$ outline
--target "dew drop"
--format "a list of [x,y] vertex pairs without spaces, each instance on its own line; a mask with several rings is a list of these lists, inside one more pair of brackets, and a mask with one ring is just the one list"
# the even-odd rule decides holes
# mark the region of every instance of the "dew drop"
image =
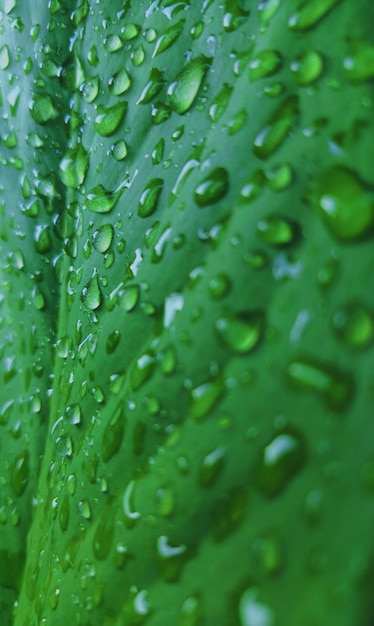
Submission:
[[204,207],[215,203],[222,199],[228,192],[229,188],[229,176],[227,170],[221,167],[213,170],[197,185],[194,194],[195,203],[200,207]]
[[58,112],[54,105],[52,100],[50,96],[45,94],[36,94],[31,104],[30,110],[32,117],[36,123],[43,125],[50,121],[54,119],[58,116]]
[[290,64],[290,68],[298,84],[302,86],[309,85],[319,78],[323,70],[323,58],[319,53],[313,50],[307,50],[301,54]]
[[168,582],[173,582],[177,581],[179,577],[187,556],[187,549],[185,545],[172,546],[169,542],[168,536],[160,536],[157,541],[157,551],[160,568],[163,579]]
[[184,21],[185,20],[181,20],[175,23],[168,27],[158,39],[155,45],[154,51],[151,57],[154,57],[160,54],[167,49],[174,43],[181,33],[183,29]]
[[188,111],[194,103],[206,73],[210,65],[211,61],[208,57],[201,55],[191,60],[181,71],[176,77],[174,82],[171,83],[167,91],[168,97],[168,102],[174,112],[181,115]]
[[256,348],[259,344],[263,337],[265,322],[265,317],[263,311],[259,310],[250,310],[237,313],[229,313],[218,319],[215,326],[220,337],[223,341],[230,349],[239,354],[247,354]]
[[153,372],[155,363],[155,358],[148,354],[144,354],[137,359],[132,368],[130,377],[131,385],[134,391],[140,388],[151,376]]
[[352,301],[335,311],[332,320],[333,327],[337,335],[347,347],[354,349],[363,349],[368,347],[373,342],[374,336],[374,317],[371,311],[363,304],[357,301]]
[[26,489],[29,480],[30,474],[30,456],[28,450],[24,450],[16,456],[12,469],[11,474],[11,485],[14,492],[17,496],[21,496]]
[[196,387],[191,390],[191,409],[190,413],[192,418],[199,420],[207,416],[217,405],[220,401],[224,391],[223,386],[218,382],[208,381]]
[[114,230],[112,224],[103,224],[93,233],[92,238],[93,245],[96,250],[101,253],[105,253],[110,247],[112,242]]
[[289,18],[288,24],[290,29],[294,31],[301,32],[305,31],[311,28],[329,12],[332,8],[338,4],[341,0],[304,0],[297,11]]
[[374,76],[374,46],[368,42],[362,41],[351,41],[349,44],[349,52],[344,61],[344,68],[349,81],[355,84],[359,84],[372,79]]
[[371,232],[374,225],[374,198],[373,189],[360,179],[356,172],[346,167],[337,165],[330,168],[312,180],[308,193],[308,198],[311,203],[318,211],[333,236],[342,241],[346,242],[355,241]]
[[97,560],[103,560],[108,557],[113,543],[115,527],[115,518],[112,504],[110,501],[105,507],[102,512],[96,527],[93,539],[93,551],[94,555]]
[[274,613],[268,606],[257,599],[259,594],[257,588],[247,589],[241,597],[239,605],[240,626],[276,626]]
[[284,142],[295,125],[298,115],[298,97],[293,95],[284,100],[279,106],[275,112],[270,118],[266,124],[257,135],[254,141],[253,148],[255,155],[261,159],[266,159],[274,153]]
[[121,195],[124,188],[120,188],[116,191],[108,191],[104,188],[102,184],[98,184],[87,194],[86,199],[85,206],[91,211],[97,213],[107,213],[111,211],[114,207]]
[[86,81],[81,84],[79,88],[82,98],[86,103],[92,103],[96,98],[98,94],[99,90],[99,80],[97,76],[95,76],[90,78]]
[[74,189],[78,189],[83,183],[86,176],[89,160],[89,155],[81,143],[75,148],[68,151],[63,158],[59,165],[60,171],[60,177],[63,183],[68,187]]
[[223,468],[226,454],[226,449],[223,447],[218,447],[212,451],[204,457],[199,471],[199,484],[204,487],[208,487],[212,485],[217,479],[219,475]]
[[91,310],[95,310],[99,308],[102,302],[102,296],[99,285],[98,279],[98,275],[94,274],[82,291],[82,301],[85,306]]
[[272,497],[278,495],[300,471],[306,463],[306,447],[303,439],[299,433],[292,431],[285,431],[281,433],[278,433],[274,439],[264,447],[262,451],[254,473],[254,481],[256,486],[262,494],[268,497]]
[[163,87],[165,82],[163,78],[163,74],[160,70],[156,68],[152,68],[150,75],[146,84],[138,100],[137,99],[137,104],[148,104],[159,94]]
[[148,217],[156,210],[159,198],[163,188],[164,181],[160,178],[154,178],[149,181],[144,189],[139,201],[138,210],[138,215],[143,218]]
[[280,248],[285,247],[293,243],[297,237],[298,229],[296,224],[290,220],[277,215],[270,215],[260,220],[257,224],[256,228],[259,239],[264,243],[271,246]]
[[130,88],[131,84],[131,79],[128,73],[124,67],[111,77],[108,84],[110,93],[115,96],[119,96],[123,94]]
[[213,123],[217,123],[225,112],[231,98],[233,91],[233,86],[228,83],[224,83],[223,87],[221,89],[213,99],[209,108],[209,118]]
[[97,108],[97,114],[94,123],[94,127],[98,134],[104,137],[112,135],[119,127],[123,120],[127,110],[127,102],[121,101],[114,105],[107,107],[100,105]]
[[274,74],[279,70],[282,65],[282,57],[278,51],[274,50],[263,50],[252,58],[249,65],[249,77],[252,82]]

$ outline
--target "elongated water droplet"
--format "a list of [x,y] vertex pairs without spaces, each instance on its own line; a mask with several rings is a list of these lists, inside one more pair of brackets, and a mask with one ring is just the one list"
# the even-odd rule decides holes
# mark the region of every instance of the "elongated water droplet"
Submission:
[[92,310],[96,310],[100,307],[102,300],[102,296],[99,285],[98,277],[96,273],[89,281],[82,291],[82,301],[86,307]]
[[114,514],[112,502],[110,500],[106,505],[102,512],[96,527],[93,539],[93,552],[96,559],[101,561],[107,558],[110,552],[114,540],[115,524],[115,514]]
[[114,207],[121,195],[124,188],[111,192],[106,190],[101,184],[98,184],[89,192],[86,198],[86,207],[91,211],[98,213],[107,213],[111,211]]
[[16,496],[21,496],[26,489],[30,476],[30,456],[28,450],[24,450],[16,456],[12,469],[11,474],[11,482],[12,488]]
[[159,178],[154,178],[149,181],[146,186],[142,194],[139,202],[138,211],[138,215],[144,218],[149,216],[156,210],[158,202],[164,183],[163,179]]
[[117,348],[120,342],[121,338],[121,334],[119,330],[118,329],[113,331],[108,335],[108,336],[106,344],[106,350],[108,354],[112,354]]
[[155,361],[154,357],[148,354],[144,354],[138,358],[134,364],[132,369],[130,378],[132,387],[135,392],[138,389],[150,378],[152,374],[154,369]]
[[98,94],[99,90],[99,78],[96,76],[94,76],[85,81],[80,85],[79,90],[81,94],[83,100],[88,103],[92,103],[96,98]]
[[310,360],[301,359],[291,363],[287,369],[287,374],[288,378],[293,385],[301,389],[310,390],[314,391],[322,395],[329,407],[335,410],[341,410],[346,409],[352,399],[354,386],[351,376],[336,369]]
[[306,460],[306,447],[303,439],[300,434],[292,430],[288,430],[278,433],[265,447],[262,451],[254,475],[255,485],[263,495],[270,497],[278,495],[289,483],[292,478],[298,474],[305,464]]
[[163,579],[168,582],[173,582],[177,581],[188,555],[187,548],[185,545],[172,546],[167,537],[165,536],[160,536],[157,541],[157,551],[160,568]]
[[68,151],[63,158],[60,164],[60,177],[63,183],[68,187],[74,189],[78,189],[83,184],[87,171],[89,160],[88,152],[85,149],[81,143],[77,147]]
[[274,613],[269,606],[263,603],[258,600],[258,590],[250,588],[244,592],[244,593],[241,597],[239,605],[240,626],[276,626],[276,622]]
[[204,207],[215,203],[222,199],[228,192],[229,188],[229,176],[227,170],[224,168],[220,167],[211,171],[197,186],[194,193],[194,197],[196,204],[200,207]]
[[99,105],[97,109],[97,114],[94,123],[94,128],[101,136],[106,137],[111,135],[118,129],[124,118],[127,108],[127,102],[123,101],[109,107],[104,107],[103,105]]
[[223,447],[218,447],[204,457],[203,461],[200,468],[199,475],[199,482],[201,486],[205,487],[209,487],[215,482],[223,468],[226,454],[226,449]]
[[152,58],[160,54],[168,48],[174,43],[181,33],[183,29],[184,21],[185,20],[181,20],[175,23],[168,27],[158,39],[156,43]]
[[250,11],[242,8],[237,0],[225,0],[225,6],[223,20],[223,25],[226,32],[232,32],[239,28],[243,24],[245,23],[248,18]]
[[104,462],[108,462],[111,458],[117,454],[121,447],[123,441],[126,419],[122,407],[117,410],[108,422],[105,428],[102,439],[102,454]]
[[280,104],[278,108],[265,125],[257,135],[254,141],[253,148],[255,155],[262,159],[266,159],[274,153],[283,143],[295,125],[298,115],[298,96],[290,96]]
[[332,8],[338,4],[341,0],[305,0],[296,11],[289,19],[288,24],[290,29],[295,31],[302,32],[311,28],[329,12]]
[[131,79],[128,73],[125,68],[122,68],[110,78],[108,85],[109,86],[109,90],[112,95],[119,96],[126,92],[130,88],[131,84]]
[[147,104],[153,100],[161,91],[165,83],[162,72],[156,68],[152,68],[149,78],[136,104]]
[[230,349],[239,354],[246,354],[255,349],[260,342],[263,336],[265,323],[265,319],[263,311],[259,310],[252,310],[235,313],[230,313],[218,319],[216,323],[216,328],[222,340]]
[[209,111],[209,117],[213,123],[217,123],[220,119],[226,110],[233,92],[233,86],[228,83],[224,83],[223,87],[221,89],[213,99],[210,106]]
[[168,102],[174,112],[181,115],[190,109],[196,98],[206,73],[212,60],[202,55],[191,60],[181,71],[170,85],[167,92],[168,96]]
[[317,209],[333,236],[342,241],[354,241],[370,233],[374,225],[374,195],[373,188],[360,179],[356,172],[344,166],[333,166],[312,180],[308,192],[308,197],[310,201]]

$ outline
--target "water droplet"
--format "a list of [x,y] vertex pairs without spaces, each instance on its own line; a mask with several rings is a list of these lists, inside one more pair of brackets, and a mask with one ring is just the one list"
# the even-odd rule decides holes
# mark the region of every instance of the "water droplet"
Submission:
[[82,291],[82,301],[85,306],[92,310],[95,310],[99,308],[102,302],[102,296],[99,285],[98,279],[98,275],[95,273],[93,277],[89,281]]
[[228,192],[229,188],[229,178],[227,170],[221,167],[213,170],[197,185],[194,194],[195,203],[200,207],[204,207],[220,201]]
[[290,220],[277,215],[270,215],[260,220],[257,224],[256,228],[259,239],[264,243],[271,246],[281,248],[294,243],[298,233],[298,228],[296,224]]
[[244,592],[244,593],[241,597],[239,605],[240,626],[276,626],[274,612],[266,605],[258,601],[259,591],[255,588],[250,588]]
[[237,313],[229,313],[217,320],[216,324],[216,328],[221,338],[226,345],[235,352],[239,354],[247,354],[256,348],[260,342],[263,336],[265,324],[265,319],[263,311],[259,310],[250,310]]
[[152,374],[154,369],[155,361],[154,357],[148,354],[144,354],[137,359],[132,368],[130,378],[132,387],[135,392],[138,389],[150,378]]
[[217,405],[220,401],[224,391],[224,389],[218,381],[208,381],[196,387],[191,390],[191,409],[190,413],[192,418],[197,419],[201,419],[207,416]]
[[287,369],[287,374],[290,381],[294,386],[302,389],[315,391],[323,396],[327,404],[331,409],[338,410],[345,409],[351,401],[353,393],[353,381],[349,375],[328,366],[309,360],[300,360],[291,363]]
[[127,523],[130,527],[140,518],[140,513],[134,510],[133,499],[133,494],[135,486],[135,482],[133,479],[127,486],[124,493],[123,500],[123,509],[124,513]]
[[223,20],[223,24],[225,31],[229,32],[233,32],[246,22],[250,12],[249,10],[246,10],[240,6],[241,3],[236,0],[225,0],[225,4]]
[[199,475],[199,484],[204,487],[208,487],[212,485],[217,479],[219,475],[223,468],[226,454],[226,449],[223,447],[218,447],[204,457],[200,468]]
[[159,94],[163,87],[165,83],[162,72],[156,68],[152,68],[149,78],[136,104],[148,104]]
[[267,575],[271,575],[279,572],[283,563],[282,547],[279,535],[276,531],[271,530],[264,533],[253,541],[251,548],[252,555],[257,572],[259,576]]
[[254,479],[256,487],[260,490],[262,494],[268,497],[272,497],[278,495],[300,471],[306,463],[306,448],[305,443],[300,434],[294,431],[285,431],[278,434],[266,445],[262,451],[254,473]]
[[36,123],[41,124],[45,124],[50,121],[54,119],[58,116],[58,112],[54,105],[52,100],[50,96],[45,94],[35,94],[33,101],[32,101],[30,109],[32,117]]
[[97,184],[87,195],[85,204],[88,209],[96,213],[107,213],[111,211],[114,207],[121,195],[124,187],[112,192],[106,190],[101,184]]
[[209,282],[209,293],[211,297],[215,299],[219,299],[225,297],[229,292],[231,288],[231,281],[225,274],[221,273],[213,277]]
[[60,177],[63,183],[68,187],[74,189],[78,189],[83,184],[87,171],[89,160],[88,154],[83,145],[79,144],[76,148],[69,150],[65,155],[59,165],[60,171]]
[[214,503],[212,509],[212,527],[213,539],[217,542],[221,542],[234,532],[235,532],[244,518],[248,503],[248,497],[247,490],[241,486],[234,486],[225,493],[221,495]]
[[347,77],[352,83],[357,84],[370,80],[374,77],[374,47],[369,42],[361,41],[349,41],[349,53],[344,60],[344,67]]
[[89,502],[86,500],[82,500],[78,502],[78,509],[79,513],[84,519],[89,520],[91,517],[91,508]]
[[164,103],[159,101],[154,104],[152,104],[151,119],[153,125],[159,125],[165,121],[170,117],[171,111],[170,107]]
[[11,485],[14,492],[17,496],[21,496],[26,489],[30,476],[30,456],[28,450],[24,450],[16,456],[12,469],[11,474]]
[[108,557],[113,543],[115,528],[115,517],[111,500],[103,509],[98,523],[96,527],[93,539],[93,551],[94,555],[97,560],[103,560]]
[[120,299],[120,307],[127,312],[131,312],[136,306],[139,300],[140,290],[138,285],[127,285]]
[[305,31],[311,28],[329,12],[332,8],[338,4],[341,0],[309,0],[303,2],[293,15],[289,18],[288,25],[291,30],[301,32]]
[[98,94],[99,90],[99,80],[97,76],[94,76],[85,81],[79,86],[79,90],[81,94],[83,100],[87,103],[92,103],[96,98]]
[[81,423],[81,409],[79,403],[74,403],[66,408],[65,414],[65,418],[68,423],[75,425],[77,425]]
[[127,22],[123,28],[122,27],[121,33],[125,41],[129,41],[136,38],[138,35],[140,31],[140,27],[136,24],[131,22]]
[[152,152],[152,163],[156,165],[156,164],[160,164],[163,158],[165,142],[163,136],[157,143],[154,148]]
[[191,60],[181,71],[170,85],[167,91],[168,97],[168,102],[174,112],[181,115],[188,111],[194,103],[206,73],[210,65],[211,61],[208,57],[201,55]]
[[124,67],[115,74],[110,79],[108,83],[110,93],[115,96],[119,96],[126,92],[130,88],[131,84],[131,79],[128,73]]
[[97,108],[97,114],[94,123],[94,128],[101,136],[106,137],[111,135],[118,129],[124,118],[127,108],[127,102],[121,101],[114,105],[107,107],[100,105]]
[[132,62],[135,67],[139,67],[144,61],[145,57],[144,49],[142,45],[140,43],[131,54],[131,58]]
[[121,161],[127,157],[128,151],[127,145],[124,139],[120,139],[112,145],[111,150],[111,154],[116,161]]
[[115,34],[113,34],[104,39],[104,47],[108,52],[112,54],[112,53],[116,52],[122,48],[124,44],[119,36]]
[[266,178],[269,186],[272,190],[277,191],[281,191],[287,188],[291,184],[293,175],[291,166],[287,163],[280,166],[274,168],[266,172]]
[[308,197],[311,203],[318,210],[332,235],[342,241],[354,241],[368,234],[374,226],[374,198],[373,189],[360,179],[357,173],[345,166],[333,166],[320,174],[311,182],[308,192]]
[[309,524],[314,525],[320,521],[321,517],[323,502],[323,492],[319,489],[314,489],[309,491],[306,495],[304,505],[304,513],[306,520]]
[[254,154],[261,159],[266,159],[274,153],[284,142],[292,130],[296,122],[298,115],[298,96],[290,96],[281,103],[275,112],[270,118],[267,123],[256,136],[253,145]]
[[147,184],[140,198],[138,209],[138,215],[143,218],[148,217],[156,210],[160,194],[161,194],[164,182],[162,178],[152,178]]
[[198,597],[194,596],[189,596],[183,603],[180,610],[180,617],[178,622],[178,626],[199,626],[202,622],[202,614],[201,601]]
[[169,582],[173,582],[177,581],[187,557],[187,549],[185,545],[172,546],[169,542],[168,536],[160,536],[157,541],[157,553],[162,576],[165,581]]
[[93,245],[96,250],[101,253],[105,253],[110,247],[112,242],[114,230],[112,224],[103,224],[93,233],[92,238]]
[[183,29],[184,21],[185,20],[181,20],[175,23],[168,27],[158,39],[156,43],[152,58],[160,54],[168,48],[174,43],[181,33]]
[[165,348],[162,354],[161,361],[161,368],[162,372],[166,375],[172,375],[175,371],[177,360],[176,354],[173,346],[169,346]]
[[374,317],[371,311],[363,304],[357,301],[353,301],[335,311],[332,320],[333,327],[338,336],[344,343],[348,347],[354,349],[362,349],[368,347],[372,342],[374,338]]
[[260,195],[264,187],[266,179],[263,170],[259,169],[253,172],[248,178],[246,184],[242,188],[240,194],[240,203],[247,203],[251,202]]
[[323,70],[323,58],[319,53],[313,50],[308,50],[297,56],[295,60],[290,64],[290,68],[293,73],[295,78],[299,85],[305,86],[310,84],[319,78]]
[[65,495],[60,508],[59,515],[59,521],[61,529],[64,533],[67,529],[69,524],[70,513],[69,496]]
[[261,0],[257,6],[259,13],[260,20],[265,23],[269,21],[274,16],[278,9],[280,5],[280,0]]
[[279,70],[282,65],[282,56],[277,50],[264,50],[257,53],[251,60],[249,66],[249,77],[252,82],[274,74]]
[[209,111],[209,117],[212,122],[217,123],[225,112],[229,103],[231,96],[233,92],[233,86],[228,83],[224,83],[222,88],[213,99],[210,106]]
[[167,483],[159,488],[156,493],[156,497],[157,507],[158,511],[162,516],[167,517],[171,516],[175,510],[175,496],[173,487],[173,483]]
[[5,70],[9,66],[10,60],[9,49],[7,45],[6,44],[1,47],[0,52],[0,69]]

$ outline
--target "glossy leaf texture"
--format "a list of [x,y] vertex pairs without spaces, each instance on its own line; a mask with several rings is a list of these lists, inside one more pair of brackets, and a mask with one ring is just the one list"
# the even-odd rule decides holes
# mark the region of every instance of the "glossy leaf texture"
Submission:
[[18,0],[2,0],[0,18],[1,153],[0,158],[0,342],[2,383],[0,394],[0,624],[26,626],[170,626],[371,626],[374,615],[373,588],[374,455],[372,417],[374,394],[372,255],[374,225],[373,126],[374,41],[370,26],[374,11],[368,0],[353,5],[346,0],[180,1],[159,0],[51,2],[31,7]]

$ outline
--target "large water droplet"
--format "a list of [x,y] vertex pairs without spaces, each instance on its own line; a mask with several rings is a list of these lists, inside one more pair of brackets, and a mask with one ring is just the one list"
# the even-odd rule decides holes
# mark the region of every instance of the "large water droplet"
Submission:
[[274,613],[269,606],[257,600],[259,594],[257,589],[251,588],[245,591],[240,600],[239,606],[240,626],[276,626]]
[[237,313],[229,313],[217,320],[216,324],[216,328],[223,341],[230,349],[239,354],[247,354],[257,347],[263,336],[265,323],[265,319],[263,311],[259,310],[250,310]]
[[298,114],[298,97],[294,95],[284,100],[257,135],[254,141],[253,148],[255,155],[262,159],[266,159],[274,153],[284,142],[293,128],[296,122]]
[[308,197],[312,204],[316,207],[333,236],[342,241],[354,241],[366,235],[373,230],[374,222],[374,197],[373,188],[368,186],[358,175],[355,171],[343,166],[334,166],[319,174],[311,183],[308,192]]
[[35,95],[30,108],[31,114],[35,122],[39,124],[45,124],[49,121],[54,119],[58,116],[58,112],[50,96],[45,94],[35,94]]
[[112,192],[105,189],[102,184],[97,184],[87,195],[85,204],[88,209],[96,213],[107,213],[111,211],[114,207],[121,195],[123,190],[123,187],[117,190]]
[[156,43],[154,51],[152,56],[154,57],[161,53],[168,48],[174,43],[181,33],[183,29],[184,21],[185,20],[181,20],[175,23],[168,27],[158,39]]
[[147,184],[140,198],[138,209],[138,215],[144,218],[149,216],[156,210],[158,202],[164,183],[163,179],[159,178],[152,178]]
[[323,58],[319,53],[313,50],[308,50],[298,55],[294,61],[290,64],[290,68],[293,73],[298,84],[302,86],[305,86],[310,84],[319,78],[323,69]]
[[228,193],[229,187],[229,178],[227,170],[221,167],[213,170],[197,185],[194,194],[194,198],[197,205],[201,207],[204,207],[217,202],[223,198]]
[[279,494],[289,483],[291,479],[297,475],[304,465],[306,461],[306,447],[303,438],[297,432],[291,431],[284,431],[276,435],[269,444],[266,445],[262,451],[254,473],[254,479],[256,487],[266,496],[271,497]]
[[305,31],[311,28],[329,12],[332,8],[338,4],[341,0],[304,0],[298,9],[289,19],[288,24],[290,29],[296,31]]
[[99,285],[98,279],[98,275],[95,273],[93,277],[89,281],[82,291],[82,301],[86,307],[92,310],[95,310],[100,307],[102,300],[102,296]]
[[130,88],[131,84],[131,79],[128,73],[124,67],[115,74],[110,79],[108,84],[110,93],[115,96],[119,96],[126,92]]
[[149,78],[136,104],[147,104],[160,93],[166,81],[163,78],[163,74],[160,70],[156,68],[152,68]]
[[127,102],[121,101],[114,105],[105,108],[103,105],[99,105],[97,109],[97,114],[94,123],[94,128],[101,136],[106,137],[112,135],[118,128],[122,122],[127,109]]
[[252,82],[274,74],[279,70],[282,64],[282,57],[278,51],[274,50],[264,50],[257,53],[251,60],[249,66],[249,77]]
[[77,147],[68,151],[63,158],[60,164],[60,177],[63,183],[68,187],[74,189],[78,189],[83,184],[87,171],[89,160],[88,152],[85,149],[81,143]]
[[190,109],[196,98],[206,73],[210,65],[211,61],[208,57],[201,55],[191,60],[181,71],[170,85],[167,92],[168,96],[168,102],[174,112],[182,115]]

